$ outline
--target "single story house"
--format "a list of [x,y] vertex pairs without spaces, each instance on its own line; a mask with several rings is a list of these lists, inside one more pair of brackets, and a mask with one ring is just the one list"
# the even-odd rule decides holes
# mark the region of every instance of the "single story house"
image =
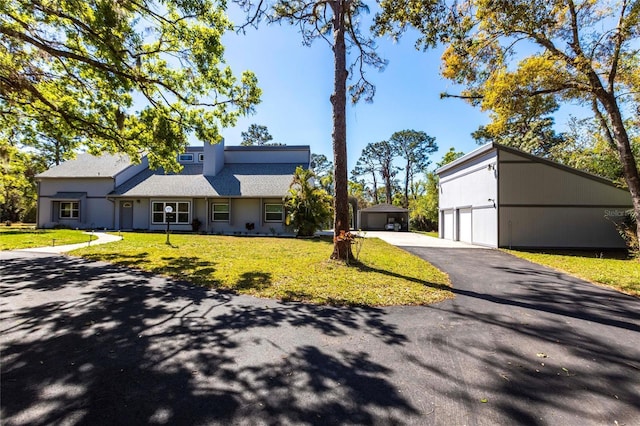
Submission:
[[625,243],[616,230],[614,222],[622,217],[625,211],[633,206],[628,190],[617,187],[612,181],[496,143],[489,143],[435,171],[439,177],[439,237],[492,247],[606,249],[625,248]]
[[162,169],[150,170],[146,157],[138,164],[133,164],[126,155],[103,155],[98,157],[81,153],[76,159],[65,162],[38,175],[38,206],[37,227],[50,227],[60,224],[79,229],[164,230],[168,221],[172,230],[191,231],[194,222],[202,232],[231,234],[236,233],[286,233],[283,198],[287,193],[297,166],[309,168],[310,146],[226,146],[222,143],[206,144],[202,147],[189,147],[178,159],[183,168],[180,173],[165,173]]
[[383,203],[366,208],[358,210],[357,215],[357,222],[361,230],[397,230],[408,231],[409,219],[409,210],[392,205]]

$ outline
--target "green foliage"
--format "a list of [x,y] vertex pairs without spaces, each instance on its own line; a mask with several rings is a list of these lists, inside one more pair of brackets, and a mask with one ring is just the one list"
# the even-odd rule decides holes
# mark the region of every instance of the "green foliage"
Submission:
[[426,174],[427,180],[424,182],[419,182],[419,185],[424,188],[424,195],[419,196],[411,200],[409,205],[410,217],[410,225],[412,229],[420,231],[433,231],[438,229],[439,207],[438,177],[435,173],[430,172]]
[[393,199],[395,178],[400,168],[393,164],[396,154],[393,145],[388,141],[382,141],[368,144],[363,151],[363,153],[369,153],[377,166],[377,171],[379,172],[383,182],[385,190],[384,195],[384,202],[391,204]]
[[403,207],[407,208],[409,205],[409,190],[415,175],[424,172],[430,163],[429,156],[438,150],[434,137],[428,136],[424,131],[407,130],[403,130],[394,133],[390,138],[389,141],[395,152],[404,162],[404,170],[405,174],[404,185],[404,196],[402,202]]
[[[360,177],[360,181],[364,188],[367,188],[371,198],[374,204],[379,204],[377,175],[381,169],[381,165],[379,160],[373,143],[370,143],[366,145],[357,161],[355,168],[351,171],[352,180],[357,182]],[[368,183],[371,182],[372,188],[368,188]],[[370,181],[365,180],[370,177]]]
[[503,145],[510,146],[535,155],[549,158],[555,149],[557,152],[557,147],[563,147],[565,140],[564,135],[556,133],[553,128],[554,120],[552,117],[523,117],[522,114],[516,113],[508,118],[504,126],[496,126],[492,123],[486,126],[480,126],[476,131],[472,133],[472,137],[480,144],[495,142]]
[[354,197],[357,201],[358,209],[362,209],[370,206],[370,202],[371,198],[367,192],[364,181],[360,181],[350,180],[348,183],[348,191],[349,197]]
[[444,155],[441,161],[436,164],[438,168],[440,168],[452,162],[465,155],[463,152],[460,152],[456,151],[454,147],[451,147]]
[[35,215],[37,192],[37,185],[35,181],[35,175],[45,170],[46,166],[37,155],[22,151],[10,144],[6,140],[0,139],[0,221],[8,221],[16,222],[35,219]]
[[311,153],[310,168],[314,173],[321,188],[325,190],[329,194],[334,195],[334,170],[333,163],[327,159],[326,155]]
[[640,296],[640,262],[635,259],[608,258],[601,253],[591,253],[535,252],[504,250],[513,255],[549,267],[560,270],[591,282],[606,286],[631,295]]
[[[601,128],[592,120],[586,119],[579,120],[572,117],[569,129],[565,134],[565,140],[563,144],[555,146],[549,153],[549,158],[575,168],[612,180],[622,187],[627,186],[624,178],[623,169],[616,152],[604,135]],[[640,162],[640,129],[630,125],[631,146],[636,162]]]
[[637,227],[637,217],[633,211],[628,211],[624,217],[623,220],[616,222],[616,227],[621,236],[626,242],[630,255],[634,258],[640,260],[640,241],[635,231]]
[[332,214],[331,205],[332,198],[323,190],[313,185],[313,181],[315,177],[313,171],[298,166],[296,170],[293,180],[290,186],[289,193],[285,199],[285,205],[290,223],[296,231],[298,236],[313,236],[316,231],[321,229],[329,223]]
[[[394,132],[388,141],[383,141],[367,144],[363,150],[351,174],[353,180],[362,182],[374,205],[382,202],[405,207],[409,206],[409,194],[414,188],[414,179],[419,173],[424,173],[430,163],[429,155],[437,151],[437,146],[434,138],[421,131],[409,130]],[[404,174],[403,185],[400,189],[397,179],[398,173],[402,169],[395,164],[395,160],[401,160],[404,165]],[[378,177],[383,182],[385,192],[381,193],[378,186]]]
[[269,142],[274,139],[269,132],[267,127],[263,125],[251,124],[246,132],[241,132],[242,141],[241,144],[243,146],[266,146],[283,145],[279,143]]
[[116,1],[60,1],[19,0],[0,2],[0,129],[17,121],[17,142],[45,151],[52,150],[51,159],[56,162],[79,144],[88,146],[90,152],[124,152],[135,158],[146,152],[152,166],[160,165],[170,169],[177,169],[176,154],[184,150],[190,133],[200,140],[215,142],[220,139],[220,128],[234,125],[238,116],[251,112],[260,95],[255,76],[250,71],[237,78],[224,63],[222,36],[233,27],[224,12],[225,3],[212,0],[163,0],[158,2]]
[[331,239],[300,239],[261,237],[254,238],[174,234],[171,239],[172,246],[165,245],[163,234],[145,234],[127,233],[122,241],[76,250],[73,254],[164,274],[204,286],[262,297],[321,304],[374,306],[395,305],[421,305],[438,302],[453,297],[447,276],[428,263],[400,249],[374,238],[368,240],[356,266],[348,266],[343,262],[329,261],[326,255],[333,245]]

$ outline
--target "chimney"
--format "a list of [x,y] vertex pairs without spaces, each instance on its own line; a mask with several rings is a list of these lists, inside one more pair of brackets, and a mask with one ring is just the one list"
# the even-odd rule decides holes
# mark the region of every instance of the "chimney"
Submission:
[[220,142],[212,144],[208,142],[204,142],[204,152],[203,175],[208,176],[214,176],[218,174],[224,165],[224,139],[222,138]]

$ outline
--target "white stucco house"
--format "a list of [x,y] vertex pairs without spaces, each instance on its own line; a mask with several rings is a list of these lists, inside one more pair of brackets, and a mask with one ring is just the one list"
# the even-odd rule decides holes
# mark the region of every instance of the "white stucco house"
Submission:
[[479,148],[436,171],[440,179],[439,188],[439,237],[492,247],[605,249],[624,248],[625,244],[613,224],[633,205],[629,192],[616,186],[612,181],[495,143],[490,143]]
[[[226,234],[250,232],[255,233],[286,232],[283,198],[287,193],[297,166],[309,168],[310,146],[225,146],[223,141],[218,144],[206,144],[202,147],[189,147],[178,159],[184,170],[176,174],[150,169],[146,158],[139,164],[133,164],[126,155],[103,155],[98,157],[87,154],[78,155],[76,159],[65,162],[37,176],[38,188],[37,227],[50,227],[60,224],[79,229],[164,230],[168,220],[172,230],[192,231],[192,222],[196,219],[201,223],[199,231]],[[171,207],[173,213],[166,213],[166,207]]]

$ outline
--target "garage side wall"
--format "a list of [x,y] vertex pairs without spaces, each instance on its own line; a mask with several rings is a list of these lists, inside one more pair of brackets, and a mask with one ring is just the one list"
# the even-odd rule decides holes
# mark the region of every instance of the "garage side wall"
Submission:
[[618,234],[613,222],[621,216],[622,212],[631,207],[631,199],[628,192],[601,181],[584,175],[509,152],[501,152],[499,167],[500,176],[499,197],[500,239],[499,243],[501,247],[546,248],[625,248],[624,242]]
[[441,238],[457,240],[470,243],[494,247],[498,245],[497,232],[497,210],[496,206],[498,201],[497,178],[497,150],[492,150],[486,153],[461,164],[457,167],[440,174],[439,203],[440,216],[439,221],[439,233]]

